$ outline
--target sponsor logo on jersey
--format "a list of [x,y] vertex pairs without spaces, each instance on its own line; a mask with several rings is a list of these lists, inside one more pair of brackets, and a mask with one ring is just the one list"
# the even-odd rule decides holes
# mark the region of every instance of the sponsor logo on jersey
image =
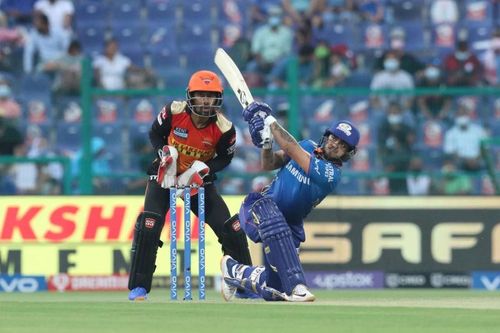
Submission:
[[314,161],[315,166],[314,167],[315,172],[319,175],[320,175],[319,164],[319,159],[315,158]]
[[184,128],[182,128],[176,127],[173,132],[176,136],[186,139],[188,136],[188,130]]
[[310,181],[309,177],[308,177],[303,174],[296,168],[291,164],[293,163],[289,163],[286,165],[286,169],[301,183],[308,185],[310,185]]
[[234,154],[234,153],[236,149],[236,144],[234,144],[230,146],[227,150],[227,154],[229,155]]
[[155,224],[155,220],[152,218],[146,218],[145,221],[145,227],[149,229],[152,229],[153,228]]
[[164,124],[163,123],[163,120],[167,118],[167,108],[165,107],[164,106],[159,114],[158,113],[157,120],[160,125]]
[[232,227],[233,231],[237,232],[240,231],[241,225],[240,227],[240,222],[241,221],[237,220],[232,223]]
[[202,142],[205,147],[211,147],[213,146],[213,142],[205,139],[203,139]]
[[325,167],[325,177],[327,178],[328,182],[333,182],[334,178],[334,168],[332,164],[327,163]]

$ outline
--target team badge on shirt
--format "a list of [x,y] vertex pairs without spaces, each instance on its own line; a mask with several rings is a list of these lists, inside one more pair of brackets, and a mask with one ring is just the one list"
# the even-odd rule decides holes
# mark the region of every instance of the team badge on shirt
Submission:
[[188,136],[188,130],[184,128],[182,128],[176,127],[173,132],[174,134],[175,135],[181,138],[182,138],[186,139]]

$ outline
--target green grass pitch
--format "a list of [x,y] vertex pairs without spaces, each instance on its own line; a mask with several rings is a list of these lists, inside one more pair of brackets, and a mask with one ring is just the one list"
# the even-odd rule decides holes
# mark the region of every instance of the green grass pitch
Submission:
[[238,333],[242,332],[305,333],[332,332],[394,333],[407,332],[444,333],[453,332],[476,333],[500,332],[500,294],[467,290],[384,290],[362,291],[315,291],[317,301],[309,304],[266,302],[258,300],[238,300],[228,303],[224,302],[218,293],[208,292],[206,301],[174,302],[169,301],[168,289],[153,290],[147,302],[128,302],[127,292],[47,293],[23,294],[0,294],[0,333],[88,333],[109,332],[128,333],[163,332]]

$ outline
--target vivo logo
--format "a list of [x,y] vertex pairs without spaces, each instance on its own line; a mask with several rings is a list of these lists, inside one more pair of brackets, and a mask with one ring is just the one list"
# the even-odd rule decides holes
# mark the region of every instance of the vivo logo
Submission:
[[490,278],[486,276],[482,276],[480,280],[481,282],[487,290],[498,290],[500,286],[500,276],[495,277],[493,280],[490,280]]
[[30,293],[35,292],[41,290],[45,290],[46,288],[45,280],[41,277],[32,277],[16,275],[17,276],[0,276],[0,292],[15,292]]
[[481,272],[472,272],[473,282],[473,288],[478,289],[485,289],[491,291],[500,290],[500,272],[490,272],[485,271]]

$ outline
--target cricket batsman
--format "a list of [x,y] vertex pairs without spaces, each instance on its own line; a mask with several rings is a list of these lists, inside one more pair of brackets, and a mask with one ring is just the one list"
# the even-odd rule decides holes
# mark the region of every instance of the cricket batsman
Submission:
[[[305,241],[303,220],[327,195],[331,193],[340,181],[342,164],[355,155],[360,136],[359,131],[348,121],[343,120],[333,123],[324,133],[319,143],[308,140],[298,142],[273,118],[271,108],[265,103],[253,102],[243,110],[243,117],[248,123],[253,143],[261,149],[261,164],[265,170],[280,169],[270,185],[259,193],[255,192],[248,194],[241,206],[239,213],[241,227],[252,241],[262,244],[265,256],[263,266],[249,266],[228,255],[222,256],[221,267],[223,276],[222,293],[225,300],[229,301],[234,297],[238,288],[243,288],[248,292],[270,301],[310,302],[315,300],[315,296],[308,290],[298,254],[300,244]],[[271,148],[274,140],[281,149],[276,151]]]

